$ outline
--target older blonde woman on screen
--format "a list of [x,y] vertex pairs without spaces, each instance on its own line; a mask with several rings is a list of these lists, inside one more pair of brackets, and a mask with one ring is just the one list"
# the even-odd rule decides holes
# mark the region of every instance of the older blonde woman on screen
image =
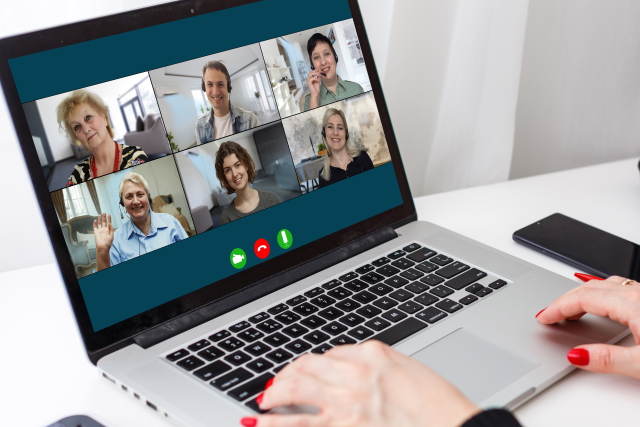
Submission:
[[151,198],[148,183],[140,174],[130,172],[125,175],[120,184],[119,189],[120,202],[130,219],[115,231],[112,225],[111,215],[101,214],[93,224],[96,247],[97,269],[98,271],[187,238],[187,234],[177,219],[169,214],[161,213],[156,213],[151,210]]
[[323,119],[323,127],[321,133],[328,152],[323,168],[319,171],[319,187],[321,188],[368,170],[373,169],[374,165],[371,159],[364,148],[361,147],[350,137],[348,127],[344,113],[340,110],[333,108],[329,108],[325,113]]
[[108,116],[108,108],[99,96],[83,89],[74,91],[59,104],[56,110],[58,124],[72,141],[80,143],[84,148],[92,153],[89,158],[75,166],[68,180],[67,186],[77,184],[113,172],[146,162],[148,158],[142,149],[121,144],[117,144],[114,140],[114,132]]

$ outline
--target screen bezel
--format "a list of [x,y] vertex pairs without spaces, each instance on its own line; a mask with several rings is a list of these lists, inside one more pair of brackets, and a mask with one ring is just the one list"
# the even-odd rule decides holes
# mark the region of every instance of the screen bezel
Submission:
[[[355,26],[359,34],[360,44],[390,152],[403,203],[392,209],[296,249],[288,253],[219,281],[94,333],[89,316],[51,199],[49,190],[32,140],[30,131],[8,63],[9,59],[174,21],[256,2],[261,0],[226,0],[207,2],[194,0],[161,5],[12,37],[0,40],[0,77],[8,106],[31,178],[33,186],[52,244],[53,248],[87,352],[104,354],[130,343],[133,337],[182,315],[215,303],[224,303],[224,299],[289,270],[292,265],[299,265],[326,255],[356,240],[388,227],[396,227],[416,219],[415,209],[375,65],[357,0],[348,0]],[[222,313],[226,310],[215,310]]]

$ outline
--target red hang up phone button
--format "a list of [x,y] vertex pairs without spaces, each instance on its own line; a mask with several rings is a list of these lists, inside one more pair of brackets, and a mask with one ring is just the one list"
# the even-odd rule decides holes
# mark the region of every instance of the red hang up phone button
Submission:
[[255,242],[254,247],[254,252],[258,258],[263,259],[269,256],[270,252],[270,246],[268,242],[264,239],[259,239]]

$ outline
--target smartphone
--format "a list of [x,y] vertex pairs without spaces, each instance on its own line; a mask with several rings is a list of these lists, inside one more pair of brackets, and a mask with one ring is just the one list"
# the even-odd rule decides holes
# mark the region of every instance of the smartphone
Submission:
[[73,416],[67,417],[56,422],[47,427],[105,427],[90,417],[83,415],[75,415]]
[[616,275],[640,281],[640,246],[634,243],[591,226],[559,213],[556,213],[513,233],[513,239],[517,242],[571,265],[583,272],[603,278]]

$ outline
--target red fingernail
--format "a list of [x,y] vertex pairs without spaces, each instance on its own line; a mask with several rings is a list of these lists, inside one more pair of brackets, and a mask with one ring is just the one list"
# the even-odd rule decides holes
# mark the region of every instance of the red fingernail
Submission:
[[588,350],[581,348],[576,348],[571,350],[567,354],[567,358],[569,362],[575,365],[580,366],[585,366],[589,364],[589,354]]
[[261,404],[264,396],[264,393],[262,393],[255,398],[257,399],[255,399],[258,404]]
[[545,308],[539,311],[535,316],[537,318],[542,312],[546,310],[546,306]]
[[574,273],[574,276],[581,280],[585,282],[592,280],[604,280],[604,279],[599,277],[582,273]]
[[257,424],[257,419],[252,417],[245,417],[240,420],[242,426],[249,427],[255,427]]
[[265,386],[265,390],[272,386],[275,378],[276,377],[269,379]]

